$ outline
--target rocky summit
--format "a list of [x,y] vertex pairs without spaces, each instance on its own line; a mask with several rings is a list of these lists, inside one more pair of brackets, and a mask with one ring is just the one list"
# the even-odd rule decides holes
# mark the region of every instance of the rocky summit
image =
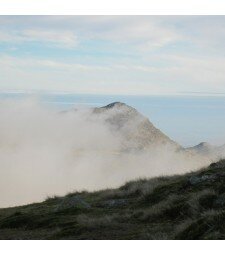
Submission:
[[113,132],[118,133],[123,136],[123,142],[124,148],[129,149],[147,149],[150,147],[165,145],[171,146],[175,149],[181,149],[180,145],[173,141],[167,136],[153,125],[149,120],[149,119],[144,116],[140,113],[134,108],[123,103],[119,102],[115,102],[102,107],[93,109],[93,113],[96,114],[103,115],[106,123]]

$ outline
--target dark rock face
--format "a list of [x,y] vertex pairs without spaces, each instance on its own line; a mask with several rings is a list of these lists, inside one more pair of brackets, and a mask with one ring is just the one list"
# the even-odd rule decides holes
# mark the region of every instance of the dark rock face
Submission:
[[[206,182],[214,182],[222,178],[224,179],[225,177],[225,172],[221,172],[221,173],[210,174],[199,176],[192,176],[189,178],[189,182],[191,185],[195,185]],[[218,168],[219,169],[218,167],[214,168],[214,169]]]
[[120,102],[115,102],[111,103],[105,106],[99,108],[102,109],[109,109],[117,106],[122,107],[120,106],[125,106],[125,104]]
[[194,176],[190,177],[189,181],[191,185],[195,185],[201,183],[205,181],[212,181],[216,179],[216,176],[212,175],[205,175],[201,176]]

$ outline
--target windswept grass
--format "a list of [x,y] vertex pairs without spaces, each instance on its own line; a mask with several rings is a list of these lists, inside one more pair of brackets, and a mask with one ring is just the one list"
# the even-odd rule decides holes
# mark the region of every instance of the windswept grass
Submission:
[[4,209],[0,209],[0,239],[225,239],[225,161],[221,161],[207,168],[184,175],[161,177],[150,179],[142,179],[129,182],[117,189],[108,189],[90,193],[86,191],[80,192],[73,192],[63,197],[49,197],[43,202],[19,207]]

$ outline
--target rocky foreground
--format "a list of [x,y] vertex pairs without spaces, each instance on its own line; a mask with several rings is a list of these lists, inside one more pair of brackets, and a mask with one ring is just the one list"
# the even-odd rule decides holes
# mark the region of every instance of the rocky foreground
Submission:
[[64,197],[59,197],[49,198],[42,202],[14,208],[0,209],[0,239],[225,239],[225,160],[212,164],[207,168],[194,172],[183,175],[150,179],[143,179],[127,183],[123,186],[117,189],[111,189],[90,193],[86,192],[72,193]]

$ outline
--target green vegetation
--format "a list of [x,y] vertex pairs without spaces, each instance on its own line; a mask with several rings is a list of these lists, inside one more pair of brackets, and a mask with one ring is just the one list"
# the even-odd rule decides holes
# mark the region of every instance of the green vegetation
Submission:
[[71,193],[64,197],[55,197],[46,199],[44,202],[18,207],[4,209],[0,209],[0,239],[225,239],[225,160],[211,165],[207,168],[189,174],[166,177],[161,177],[150,179],[143,179],[130,182],[117,189],[109,189],[91,193],[85,192],[81,192]]

